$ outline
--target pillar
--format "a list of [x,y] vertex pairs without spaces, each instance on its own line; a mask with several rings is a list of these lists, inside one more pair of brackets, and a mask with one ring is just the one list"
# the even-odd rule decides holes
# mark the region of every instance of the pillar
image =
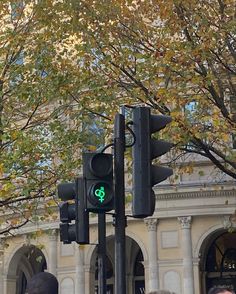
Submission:
[[76,268],[75,287],[75,293],[78,294],[84,294],[85,292],[85,279],[84,260],[84,247],[85,246],[76,244],[76,249],[75,253],[76,259]]
[[57,252],[58,254],[57,245],[57,231],[58,230],[54,229],[49,232],[49,256],[48,271],[54,275],[55,276],[57,276]]
[[158,220],[154,218],[150,218],[145,220],[148,232],[148,258],[149,278],[149,286],[148,291],[157,291],[159,287],[158,267],[157,258],[157,228]]
[[193,264],[192,246],[191,233],[191,223],[192,219],[191,216],[187,216],[183,217],[179,217],[178,219],[180,222],[182,230],[182,243],[183,263],[183,294],[194,294],[194,285]]

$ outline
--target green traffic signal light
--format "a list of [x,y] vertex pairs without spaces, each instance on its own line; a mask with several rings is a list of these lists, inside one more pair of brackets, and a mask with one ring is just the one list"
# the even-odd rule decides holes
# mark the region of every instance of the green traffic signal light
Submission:
[[86,194],[87,198],[86,202],[88,211],[97,213],[109,211],[114,208],[114,199],[113,176],[113,159],[112,154],[100,153],[83,153],[83,169],[84,177],[86,181]]
[[96,189],[94,195],[95,193],[95,196],[99,198],[99,200],[101,203],[104,202],[105,197],[106,195],[104,186],[99,187],[101,188]]
[[113,192],[112,188],[108,182],[97,182],[91,186],[91,189],[89,195],[89,199],[92,204],[96,206],[102,207],[109,203],[109,202],[113,200]]

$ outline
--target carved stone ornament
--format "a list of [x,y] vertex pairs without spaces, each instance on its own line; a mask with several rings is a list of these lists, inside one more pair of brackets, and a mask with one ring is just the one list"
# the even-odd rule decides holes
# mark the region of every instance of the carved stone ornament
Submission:
[[147,227],[148,231],[156,231],[157,229],[158,219],[154,218],[148,218],[150,219],[146,219],[144,220]]
[[56,229],[52,229],[51,231],[50,229],[49,236],[49,240],[52,241],[56,241],[57,239],[57,230]]
[[231,220],[231,216],[223,216],[222,218],[222,222],[224,229],[228,229],[232,228],[233,225]]
[[182,229],[190,229],[191,227],[192,217],[190,216],[185,216],[183,217],[178,217],[178,219],[181,225]]

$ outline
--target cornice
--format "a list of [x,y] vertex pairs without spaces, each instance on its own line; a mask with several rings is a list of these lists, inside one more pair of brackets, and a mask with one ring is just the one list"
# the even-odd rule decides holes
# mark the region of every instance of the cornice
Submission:
[[207,198],[226,197],[236,197],[236,189],[229,190],[225,190],[221,189],[223,190],[213,190],[203,191],[205,190],[196,191],[172,192],[170,193],[156,194],[156,199],[159,200],[187,199],[203,198]]

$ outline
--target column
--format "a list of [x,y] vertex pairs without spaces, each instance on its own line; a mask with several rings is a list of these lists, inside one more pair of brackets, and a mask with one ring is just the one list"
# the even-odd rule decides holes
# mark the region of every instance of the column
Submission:
[[48,271],[54,275],[55,276],[57,276],[57,251],[58,253],[57,246],[57,231],[58,230],[54,229],[49,232],[49,258]]
[[144,220],[146,224],[148,231],[148,252],[149,256],[148,257],[149,277],[149,287],[148,291],[150,292],[153,291],[157,291],[159,287],[158,267],[157,258],[157,228],[158,220],[153,218],[152,218]]
[[78,294],[84,294],[85,292],[85,279],[84,260],[84,246],[82,245],[77,245],[76,243],[75,248],[76,264],[76,268],[75,287],[75,293]]
[[4,293],[4,240],[2,239],[0,239],[0,293]]
[[183,262],[183,294],[194,294],[194,285],[193,264],[192,248],[191,231],[191,216],[188,216],[184,217],[179,217],[178,219],[180,222],[182,230],[182,242]]

